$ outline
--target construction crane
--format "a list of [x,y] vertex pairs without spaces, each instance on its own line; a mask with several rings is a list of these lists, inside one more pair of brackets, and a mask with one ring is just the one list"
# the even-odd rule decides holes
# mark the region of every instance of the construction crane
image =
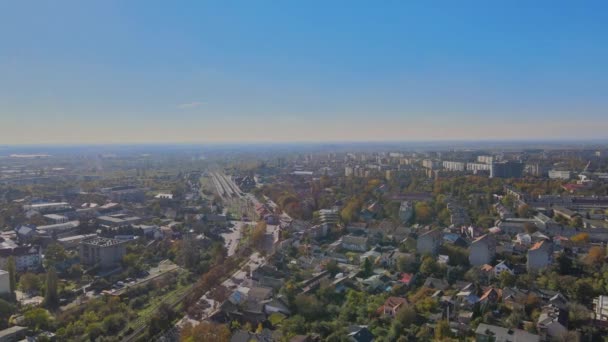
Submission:
[[581,184],[587,181],[587,174],[589,167],[591,163],[590,159],[580,174],[578,175],[579,179],[579,183],[581,183]]

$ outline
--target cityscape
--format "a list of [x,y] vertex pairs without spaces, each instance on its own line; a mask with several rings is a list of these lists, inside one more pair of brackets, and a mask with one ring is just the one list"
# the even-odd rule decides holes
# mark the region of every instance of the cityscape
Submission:
[[[20,147],[3,148],[0,170],[1,281],[2,338],[15,341],[26,336],[40,340],[159,341],[339,341],[463,340],[494,341],[600,340],[608,326],[606,246],[608,239],[608,148],[605,144],[535,148],[428,148],[421,144],[396,146],[345,144],[317,144],[278,148],[255,146],[207,147],[203,146],[39,147],[37,154]],[[264,149],[261,154],[250,154],[249,149]]]
[[608,2],[595,0],[507,2],[489,1],[191,1],[167,2],[141,1],[0,0],[0,342],[608,342]]

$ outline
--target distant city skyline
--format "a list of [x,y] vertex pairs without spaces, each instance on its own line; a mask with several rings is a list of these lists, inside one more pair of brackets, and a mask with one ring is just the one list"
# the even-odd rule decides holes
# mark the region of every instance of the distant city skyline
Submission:
[[0,144],[184,143],[354,141],[511,140],[579,140],[608,138],[608,24],[604,19],[608,4],[598,1],[579,3],[546,0],[516,5],[474,1],[463,3],[446,2],[434,7],[418,2],[387,3],[372,7],[370,3],[325,1],[265,3],[261,2],[185,2],[159,7],[143,1],[56,2],[52,1],[0,3]]

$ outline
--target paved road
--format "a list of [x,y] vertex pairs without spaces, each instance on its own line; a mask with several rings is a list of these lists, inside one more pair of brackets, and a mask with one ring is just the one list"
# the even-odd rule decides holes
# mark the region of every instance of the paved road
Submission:
[[242,236],[241,232],[243,228],[247,225],[252,224],[251,222],[241,221],[229,221],[233,226],[229,232],[223,233],[220,235],[224,238],[225,244],[225,248],[226,246],[228,252],[228,256],[231,256],[235,254],[237,248]]

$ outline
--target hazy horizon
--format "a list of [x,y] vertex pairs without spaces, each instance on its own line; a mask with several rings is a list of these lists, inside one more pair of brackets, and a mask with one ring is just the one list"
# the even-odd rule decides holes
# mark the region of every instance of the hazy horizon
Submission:
[[32,4],[17,2],[0,4],[0,144],[80,144],[330,142],[553,140],[607,139],[608,99],[604,91],[608,88],[608,24],[603,18],[608,6],[605,2],[572,3],[543,1],[517,6],[496,3],[472,2],[431,7],[413,3],[394,3],[371,7],[361,3],[285,2],[264,6],[251,2],[230,3],[192,2],[170,7],[154,6],[144,1],[65,2],[42,1]]

